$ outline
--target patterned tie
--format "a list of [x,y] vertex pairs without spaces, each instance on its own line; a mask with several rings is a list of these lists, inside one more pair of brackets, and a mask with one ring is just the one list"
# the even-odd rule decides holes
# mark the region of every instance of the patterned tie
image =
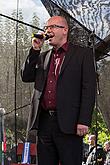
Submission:
[[56,76],[57,76],[59,72],[60,66],[60,62],[61,60],[58,54],[54,54],[54,63],[55,71],[54,69],[55,75]]

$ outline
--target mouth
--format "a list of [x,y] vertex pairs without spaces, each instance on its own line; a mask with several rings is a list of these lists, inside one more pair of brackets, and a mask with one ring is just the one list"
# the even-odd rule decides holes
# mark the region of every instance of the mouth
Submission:
[[55,35],[54,33],[49,33],[48,36],[49,34],[49,39],[53,38]]
[[51,41],[52,43],[52,38],[54,37],[48,39],[49,44]]
[[50,38],[49,37],[49,41],[52,41],[54,37],[54,36]]

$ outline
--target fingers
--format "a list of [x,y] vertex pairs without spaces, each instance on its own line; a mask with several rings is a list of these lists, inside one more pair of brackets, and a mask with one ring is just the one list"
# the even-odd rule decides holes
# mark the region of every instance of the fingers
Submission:
[[34,37],[33,39],[32,37],[32,43],[33,49],[38,50],[40,50],[44,42],[44,40],[40,39]]
[[77,126],[77,135],[82,136],[86,135],[88,132],[88,126],[83,125],[79,124]]
[[82,136],[86,135],[87,133],[87,131],[83,130],[79,130],[79,128],[77,131],[77,135]]

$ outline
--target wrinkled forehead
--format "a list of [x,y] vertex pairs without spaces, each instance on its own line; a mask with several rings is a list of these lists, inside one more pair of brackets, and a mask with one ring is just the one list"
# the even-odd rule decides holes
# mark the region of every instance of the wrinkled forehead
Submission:
[[53,25],[54,24],[64,26],[67,24],[65,19],[61,17],[52,17],[46,22],[46,26]]

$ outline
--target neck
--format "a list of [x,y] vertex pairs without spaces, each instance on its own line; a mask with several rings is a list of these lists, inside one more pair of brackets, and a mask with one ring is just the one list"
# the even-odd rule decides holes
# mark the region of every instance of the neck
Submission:
[[68,40],[67,41],[67,36],[65,37],[64,35],[64,38],[60,40],[61,41],[57,44],[53,46],[56,50],[57,50],[65,44]]
[[63,46],[67,41],[63,42],[62,44],[53,46],[55,50],[57,50]]

